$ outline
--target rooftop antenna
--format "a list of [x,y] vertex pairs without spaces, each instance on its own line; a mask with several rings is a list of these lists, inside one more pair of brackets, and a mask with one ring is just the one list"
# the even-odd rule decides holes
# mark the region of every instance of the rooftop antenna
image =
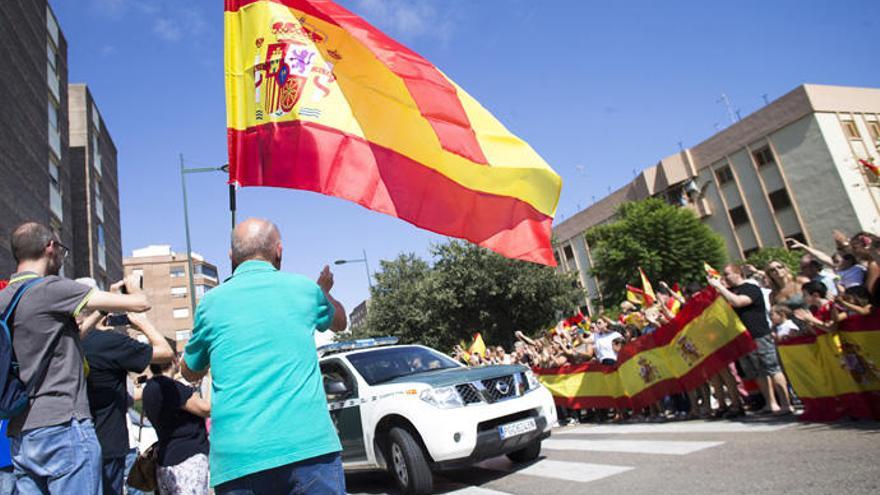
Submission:
[[761,95],[764,102],[765,106],[770,104],[769,103],[768,94],[766,93],[764,93]]
[[728,115],[730,119],[731,123],[736,123],[735,115],[734,114],[730,100],[725,93],[721,93],[720,98],[716,103],[722,103],[725,105]]
[[683,143],[682,141],[678,141],[678,145],[680,152],[683,152],[684,150]]
[[737,118],[737,121],[741,121],[742,120],[741,113],[740,109],[737,109],[735,113]]

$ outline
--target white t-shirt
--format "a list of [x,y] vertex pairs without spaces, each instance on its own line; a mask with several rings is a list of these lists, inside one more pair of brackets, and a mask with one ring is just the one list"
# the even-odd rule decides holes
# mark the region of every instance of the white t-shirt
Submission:
[[782,323],[775,327],[776,335],[781,339],[787,338],[789,336],[794,332],[799,331],[799,328],[792,320],[788,319]]
[[612,359],[617,360],[617,354],[614,350],[612,344],[615,339],[624,337],[621,334],[615,331],[602,334],[596,333],[594,339],[595,351],[597,358],[600,362],[605,359]]

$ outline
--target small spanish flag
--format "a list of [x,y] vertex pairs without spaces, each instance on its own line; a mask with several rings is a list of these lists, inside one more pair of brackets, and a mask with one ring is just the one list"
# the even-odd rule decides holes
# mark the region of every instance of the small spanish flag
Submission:
[[859,163],[869,170],[875,174],[875,176],[880,176],[880,168],[871,161],[868,161],[863,159],[859,159]]
[[721,274],[715,269],[706,262],[704,262],[704,269],[708,277],[719,279],[721,278]]
[[484,342],[480,332],[477,332],[474,336],[473,341],[469,349],[469,353],[472,354],[476,353],[485,358],[486,352],[486,346]]

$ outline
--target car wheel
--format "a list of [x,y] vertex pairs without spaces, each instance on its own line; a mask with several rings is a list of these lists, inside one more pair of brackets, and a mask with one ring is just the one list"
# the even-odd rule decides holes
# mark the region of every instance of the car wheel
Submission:
[[532,442],[522,449],[507,454],[507,457],[512,461],[516,463],[527,463],[533,461],[539,457],[541,449],[541,440],[537,440]]
[[421,446],[405,428],[393,427],[389,433],[387,445],[386,459],[389,472],[402,492],[408,495],[419,495],[431,493],[433,486],[433,476]]

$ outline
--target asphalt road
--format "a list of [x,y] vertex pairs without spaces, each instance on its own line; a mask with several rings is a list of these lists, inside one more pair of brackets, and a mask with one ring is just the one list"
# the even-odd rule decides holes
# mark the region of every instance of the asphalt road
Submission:
[[[797,493],[804,494],[879,494],[880,488],[880,422],[844,422],[832,424],[799,423],[795,418],[782,420],[754,417],[739,422],[723,421],[692,421],[655,424],[581,425],[557,428],[544,444],[541,459],[529,465],[514,465],[503,457],[489,460],[471,468],[442,473],[435,478],[435,493],[478,495],[574,494],[589,493],[638,495],[679,493],[720,495],[729,494]],[[391,480],[381,473],[359,473],[347,475],[348,492],[354,494],[374,494],[395,493]]]

